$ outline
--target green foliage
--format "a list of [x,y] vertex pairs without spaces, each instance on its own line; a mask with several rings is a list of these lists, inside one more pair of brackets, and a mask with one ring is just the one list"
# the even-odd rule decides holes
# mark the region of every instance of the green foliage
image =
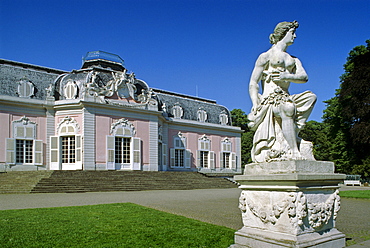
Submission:
[[350,191],[340,191],[340,195],[341,197],[354,198],[361,198],[370,199],[370,190],[354,190]]
[[300,137],[305,140],[310,141],[313,143],[313,151],[314,155],[317,160],[326,161],[331,161],[332,159],[330,152],[330,148],[331,144],[329,140],[328,133],[329,131],[328,126],[323,123],[320,123],[316,121],[309,121],[304,128],[299,134]]
[[244,165],[252,162],[251,157],[251,148],[252,150],[254,132],[249,129],[248,127],[248,123],[249,121],[245,112],[240,109],[233,109],[231,112],[231,116],[233,125],[236,126],[240,127],[244,132],[242,133],[241,140],[241,154],[242,166],[245,166]]
[[2,210],[0,217],[0,239],[1,247],[161,247],[227,247],[233,243],[234,230],[163,212],[130,203],[122,204],[109,204],[89,206],[16,210]]
[[369,178],[370,176],[370,157],[369,157],[366,159],[362,160],[362,164],[354,165],[352,170],[351,174],[356,175],[361,175],[365,178]]
[[340,78],[341,84],[334,97],[325,102],[327,105],[323,118],[324,122],[328,127],[328,137],[331,142],[330,155],[331,160],[336,163],[337,172],[349,174],[354,170],[361,171],[360,175],[370,174],[363,162],[366,158],[370,156],[370,89],[369,85],[370,79],[370,40],[366,40],[367,46],[357,46],[351,50],[344,66],[345,71]]

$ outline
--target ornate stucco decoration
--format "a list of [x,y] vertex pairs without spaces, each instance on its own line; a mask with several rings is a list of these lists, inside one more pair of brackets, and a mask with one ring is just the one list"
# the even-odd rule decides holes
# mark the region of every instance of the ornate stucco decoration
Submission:
[[131,122],[124,118],[122,118],[111,124],[110,134],[115,135],[129,136],[132,137],[136,134],[136,131],[134,126]]
[[31,121],[28,117],[24,116],[22,117],[18,120],[13,121],[14,125],[15,124],[30,125],[29,124],[35,125],[36,123]]
[[74,118],[67,116],[65,116],[61,122],[58,125],[56,130],[58,134],[78,134],[80,131],[80,127],[78,123]]
[[116,105],[120,105],[125,106],[125,104],[117,103],[117,101],[113,99],[106,99],[106,97],[112,97],[115,93],[121,101],[123,99],[127,99],[130,106],[129,100],[133,100],[137,104],[134,106],[143,106],[147,105],[156,106],[158,102],[154,99],[155,95],[154,92],[148,86],[144,81],[135,78],[135,74],[133,72],[128,74],[125,68],[123,72],[117,71],[111,72],[110,76],[111,80],[106,80],[108,74],[96,71],[92,71],[88,74],[85,85],[85,94],[96,97],[102,103],[106,103]]
[[23,78],[18,82],[17,91],[18,96],[24,98],[30,98],[34,96],[35,91],[35,87],[33,83],[29,80],[25,78]]
[[45,87],[46,95],[49,99],[50,97],[54,98],[55,93],[54,90],[55,92],[55,87],[53,83],[50,83],[48,87],[46,89]]
[[183,115],[183,109],[179,103],[175,103],[173,107],[172,108],[172,113],[173,117],[177,119],[181,119]]
[[207,134],[203,134],[198,140],[201,141],[207,141],[207,142],[211,140],[205,135]]

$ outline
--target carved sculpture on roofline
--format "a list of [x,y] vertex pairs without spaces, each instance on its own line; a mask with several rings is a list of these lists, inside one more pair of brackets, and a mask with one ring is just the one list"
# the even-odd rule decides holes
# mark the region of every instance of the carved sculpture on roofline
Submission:
[[[286,52],[287,48],[292,45],[296,36],[295,32],[299,25],[297,21],[291,22],[282,22],[277,25],[274,31],[270,36],[271,47],[268,51],[261,54],[257,60],[250,79],[249,88],[249,92],[253,106],[248,118],[250,120],[249,127],[256,132],[253,139],[252,158],[253,162],[262,162],[292,160],[314,160],[312,153],[311,144],[298,138],[299,131],[304,127],[305,123],[311,112],[316,101],[316,95],[309,90],[299,94],[289,95],[289,89],[290,83],[297,83],[299,84],[308,82],[308,76],[300,60]],[[263,92],[259,93],[259,84],[261,84]]]

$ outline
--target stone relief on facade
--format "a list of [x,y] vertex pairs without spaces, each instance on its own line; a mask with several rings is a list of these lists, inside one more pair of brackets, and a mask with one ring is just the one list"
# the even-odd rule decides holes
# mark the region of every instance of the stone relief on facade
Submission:
[[[253,106],[251,112],[248,116],[250,128],[255,131],[252,152],[252,161],[257,162],[312,159],[312,155],[301,154],[300,145],[300,140],[297,139],[299,131],[304,127],[305,123],[311,112],[316,101],[316,97],[312,92],[308,91],[298,94],[290,95],[288,90],[291,82],[296,83],[305,83],[309,80],[307,74],[299,59],[290,55],[286,52],[287,48],[293,43],[296,36],[295,31],[299,26],[297,21],[291,22],[282,22],[277,25],[274,31],[270,36],[270,41],[273,45],[268,51],[261,54],[258,58],[251,76],[249,87],[249,92]],[[263,92],[259,94],[260,82],[262,86]]]

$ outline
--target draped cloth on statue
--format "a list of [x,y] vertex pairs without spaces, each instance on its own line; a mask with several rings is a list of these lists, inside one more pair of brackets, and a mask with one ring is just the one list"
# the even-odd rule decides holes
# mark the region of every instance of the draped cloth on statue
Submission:
[[253,162],[264,162],[279,158],[281,160],[285,160],[289,159],[290,148],[287,142],[284,138],[281,128],[281,119],[276,117],[274,114],[274,110],[278,105],[288,101],[294,103],[296,109],[295,122],[297,129],[298,130],[302,129],[313,108],[316,101],[316,95],[309,90],[299,94],[289,95],[284,92],[280,92],[276,91],[263,99],[256,113],[251,113],[247,116],[250,121],[248,125],[255,132],[251,154]]

